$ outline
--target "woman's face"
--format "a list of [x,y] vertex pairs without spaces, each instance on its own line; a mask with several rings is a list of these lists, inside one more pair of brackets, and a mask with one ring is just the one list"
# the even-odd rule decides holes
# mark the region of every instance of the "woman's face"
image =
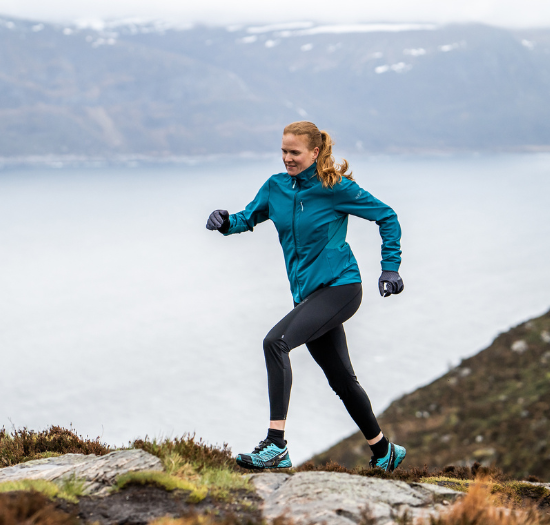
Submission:
[[282,158],[289,175],[294,176],[300,173],[309,167],[316,160],[320,150],[316,146],[312,151],[309,148],[307,135],[296,135],[288,133],[283,135],[282,142]]

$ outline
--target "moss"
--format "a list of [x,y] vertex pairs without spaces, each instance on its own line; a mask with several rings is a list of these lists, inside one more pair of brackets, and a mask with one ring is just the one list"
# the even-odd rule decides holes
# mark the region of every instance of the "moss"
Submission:
[[72,503],[78,503],[78,497],[82,495],[82,491],[83,483],[74,479],[72,480],[62,480],[59,485],[51,481],[41,480],[28,480],[8,481],[0,483],[0,493],[20,491],[35,491],[41,493],[51,500],[58,498],[66,500]]
[[181,490],[190,492],[187,500],[191,503],[197,503],[203,500],[206,496],[208,492],[207,487],[196,484],[188,480],[182,479],[164,472],[154,471],[140,471],[138,472],[129,472],[117,477],[115,486],[115,490],[120,490],[130,485],[152,485],[168,491]]
[[430,484],[447,487],[457,491],[467,493],[472,482],[469,480],[460,480],[455,478],[451,478],[442,476],[432,477],[423,478],[419,481],[422,483]]

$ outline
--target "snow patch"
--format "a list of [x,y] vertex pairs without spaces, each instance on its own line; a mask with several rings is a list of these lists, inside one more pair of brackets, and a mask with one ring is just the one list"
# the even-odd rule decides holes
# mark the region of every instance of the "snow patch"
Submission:
[[277,31],[301,29],[309,28],[313,26],[313,22],[292,22],[290,23],[283,23],[273,24],[262,26],[249,27],[246,31],[254,34],[270,32]]
[[452,44],[440,45],[438,49],[442,52],[449,52],[451,51],[459,48],[463,46],[462,45],[461,43],[454,43]]
[[70,28],[64,28],[63,30],[63,34],[67,36],[72,35],[74,31]]
[[41,24],[37,24],[31,27],[31,30],[34,32],[38,32],[43,30],[45,26],[43,25],[45,24],[39,23]]
[[309,51],[313,49],[313,44],[309,43],[302,45],[300,49],[305,52]]
[[277,41],[273,40],[267,40],[265,43],[265,47],[270,48],[275,47],[278,43]]
[[535,42],[524,39],[521,42],[522,45],[530,50],[534,49],[535,45]]
[[412,48],[410,49],[405,49],[403,50],[403,54],[411,56],[421,56],[426,54],[426,50],[423,48]]
[[75,20],[73,23],[76,29],[85,30],[92,30],[98,32],[109,31],[115,29],[123,29],[128,31],[133,34],[142,33],[163,33],[168,30],[188,30],[192,28],[192,24],[173,21],[147,18],[131,17],[109,20],[108,21],[97,18],[83,18]]
[[377,74],[381,74],[385,73],[389,71],[393,71],[397,73],[403,73],[408,71],[412,69],[412,65],[403,62],[399,62],[399,63],[391,65],[384,65],[376,67],[374,71]]
[[248,44],[253,43],[257,41],[257,36],[253,35],[251,36],[244,37],[239,40],[238,41],[244,44]]
[[439,26],[433,24],[348,24],[346,25],[327,25],[319,26],[308,29],[293,32],[293,35],[297,36],[312,35],[328,33],[336,34],[351,33],[385,32],[417,31],[434,30]]

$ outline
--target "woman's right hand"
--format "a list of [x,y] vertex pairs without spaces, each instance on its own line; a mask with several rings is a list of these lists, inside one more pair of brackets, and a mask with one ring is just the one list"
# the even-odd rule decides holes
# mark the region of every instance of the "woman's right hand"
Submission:
[[210,230],[226,230],[229,225],[229,212],[226,210],[214,210],[210,215],[206,224],[206,228]]

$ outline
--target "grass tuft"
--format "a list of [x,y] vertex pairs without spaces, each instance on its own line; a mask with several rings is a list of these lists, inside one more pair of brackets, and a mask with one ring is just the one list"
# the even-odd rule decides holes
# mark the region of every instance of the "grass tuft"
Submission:
[[93,440],[77,435],[74,431],[58,426],[52,426],[46,430],[36,432],[26,428],[15,430],[10,433],[3,427],[0,431],[0,468],[5,467],[32,460],[72,453],[103,455],[111,451],[110,447],[100,442],[99,436]]
[[39,492],[51,500],[57,498],[66,500],[72,503],[78,503],[78,497],[82,495],[83,487],[83,482],[73,479],[62,480],[60,484],[58,485],[51,481],[23,479],[23,480],[0,482],[0,493],[5,493],[19,491],[28,491]]
[[521,509],[515,504],[504,506],[494,506],[495,500],[489,483],[482,480],[472,483],[468,492],[463,498],[453,505],[444,513],[437,517],[430,517],[430,525],[550,525],[550,516],[544,514],[532,504],[524,505]]
[[115,489],[118,490],[130,485],[153,485],[168,491],[181,490],[190,492],[188,499],[189,503],[197,503],[203,500],[206,496],[208,492],[207,487],[199,485],[188,480],[186,480],[164,472],[154,471],[141,471],[137,472],[129,472],[117,477]]
[[196,439],[195,434],[185,434],[181,438],[167,439],[159,441],[155,439],[151,440],[146,437],[144,440],[136,440],[131,444],[131,448],[140,448],[160,458],[163,462],[171,456],[173,461],[176,453],[183,461],[183,463],[190,463],[197,472],[206,468],[217,468],[233,470],[238,470],[227,443],[224,443],[221,448],[206,443],[201,439]]
[[194,435],[188,434],[179,438],[159,440],[135,440],[132,446],[136,448],[140,448],[160,458],[167,473],[177,478],[185,480],[197,486],[206,487],[213,498],[219,500],[230,500],[233,492],[241,490],[253,490],[247,478],[242,475],[242,470],[236,464],[226,443],[221,447],[206,444],[202,439],[196,439]]

